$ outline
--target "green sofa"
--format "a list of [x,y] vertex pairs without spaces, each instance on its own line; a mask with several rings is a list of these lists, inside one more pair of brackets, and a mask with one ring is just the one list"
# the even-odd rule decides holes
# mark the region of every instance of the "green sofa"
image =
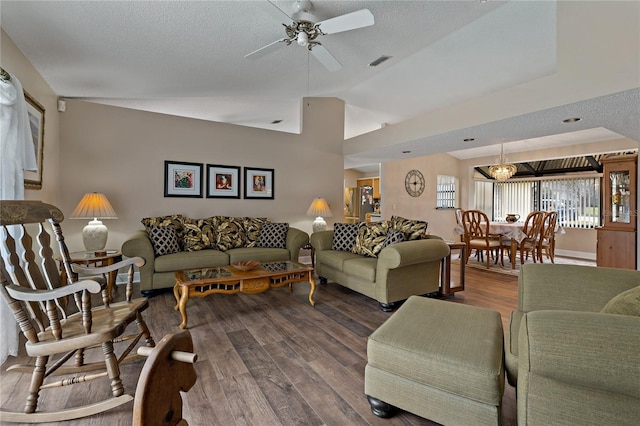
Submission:
[[505,357],[507,377],[510,384],[517,387],[518,425],[559,424],[600,425],[605,424],[626,425],[637,424],[640,414],[640,316],[599,312],[606,306],[610,310],[612,298],[620,299],[621,293],[633,296],[636,301],[640,300],[640,294],[636,288],[640,285],[640,271],[571,265],[525,264],[520,273],[518,288],[518,309],[512,312],[506,336]]
[[[256,260],[265,262],[269,261],[298,260],[300,249],[309,243],[309,235],[305,232],[296,228],[289,227],[286,231],[286,247],[258,247],[255,243],[259,231],[253,232],[254,238],[254,243],[250,244],[251,231],[242,227],[241,222],[246,225],[247,221],[238,221],[233,234],[234,238],[244,241],[239,247],[225,249],[213,248],[216,230],[210,230],[209,238],[201,236],[207,232],[196,232],[208,229],[201,219],[196,222],[200,228],[192,224],[187,226],[197,230],[191,237],[191,247],[198,247],[190,250],[183,248],[177,252],[158,256],[151,241],[148,230],[138,230],[128,237],[121,247],[122,254],[129,257],[140,256],[147,262],[140,269],[140,289],[143,295],[150,297],[163,290],[175,286],[175,271],[228,265],[234,262],[242,260]],[[185,219],[173,217],[173,223],[181,223]],[[216,229],[221,230],[220,219]],[[229,219],[226,223],[234,223]],[[205,244],[209,239],[211,243]]]
[[312,233],[310,240],[315,252],[315,270],[322,284],[330,280],[378,301],[383,311],[393,311],[396,302],[402,301],[413,295],[422,295],[439,292],[441,260],[449,254],[449,246],[439,237],[425,234],[424,239],[400,242],[384,247],[376,257],[370,257],[346,251],[332,250],[334,230]]

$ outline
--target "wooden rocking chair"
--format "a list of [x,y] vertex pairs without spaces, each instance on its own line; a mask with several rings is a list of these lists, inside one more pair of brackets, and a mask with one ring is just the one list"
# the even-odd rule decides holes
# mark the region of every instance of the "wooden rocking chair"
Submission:
[[[141,314],[149,305],[146,298],[131,300],[134,266],[144,266],[143,258],[130,258],[107,267],[87,268],[72,267],[60,225],[64,215],[57,207],[37,201],[1,201],[0,209],[0,293],[9,306],[26,339],[25,347],[27,355],[35,358],[35,365],[13,365],[7,370],[33,373],[23,413],[0,410],[0,421],[32,423],[71,420],[99,413],[131,401],[133,396],[125,392],[120,375],[120,363],[140,357],[131,351],[142,338],[149,348],[155,345]],[[37,411],[40,391],[84,382],[108,376],[105,386],[113,395],[105,400],[93,404],[50,412]],[[101,276],[95,279],[77,280],[77,272],[91,271],[99,276],[125,267],[128,268],[128,281],[126,285],[126,301],[111,304],[111,295],[107,293],[106,281]],[[68,282],[62,282],[55,260],[48,228],[54,231]],[[85,350],[101,348],[103,360],[87,364],[84,359]],[[124,336],[125,329],[132,322],[137,323],[138,333],[132,336]],[[119,356],[114,353],[114,344],[125,341],[129,343]],[[49,376],[63,374],[72,376],[44,382]],[[91,293],[102,293],[100,297],[94,297],[101,306],[93,307]],[[75,355],[74,362],[67,362]]]

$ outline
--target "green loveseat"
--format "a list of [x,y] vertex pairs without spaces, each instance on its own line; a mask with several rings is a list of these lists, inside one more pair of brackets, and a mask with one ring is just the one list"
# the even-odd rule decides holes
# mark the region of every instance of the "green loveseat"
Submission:
[[[140,256],[147,262],[140,269],[140,289],[144,296],[153,296],[157,291],[174,287],[176,271],[229,265],[234,262],[244,260],[273,261],[298,260],[300,249],[309,243],[309,234],[296,228],[287,227],[284,244],[279,247],[261,247],[256,243],[259,237],[262,222],[266,223],[269,219],[214,217],[210,219],[191,220],[177,215],[158,218],[152,225],[180,227],[179,238],[183,243],[180,250],[169,254],[158,255],[150,238],[148,223],[143,222],[147,229],[135,231],[123,244],[121,250],[124,255],[129,257]],[[227,231],[228,238],[223,239],[219,236]]]
[[[508,382],[518,389],[518,425],[559,424],[602,425],[606,424],[625,425],[637,424],[640,414],[640,317],[600,312],[605,306],[611,307],[610,300],[623,293],[628,294],[640,285],[640,271],[572,265],[524,264],[520,274],[518,288],[518,309],[512,312],[506,337],[505,356]],[[634,300],[640,298],[637,292]]]
[[315,270],[322,284],[330,280],[378,301],[383,311],[393,311],[395,302],[402,301],[413,295],[422,295],[439,291],[441,261],[449,254],[449,246],[439,237],[425,234],[424,239],[400,242],[384,247],[376,257],[365,256],[346,251],[332,250],[334,230],[312,233],[310,240],[315,252]]

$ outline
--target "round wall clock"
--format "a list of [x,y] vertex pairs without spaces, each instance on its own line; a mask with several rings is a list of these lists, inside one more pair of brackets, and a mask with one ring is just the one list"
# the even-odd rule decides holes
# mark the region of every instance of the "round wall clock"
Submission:
[[425,186],[425,180],[423,174],[419,171],[414,169],[409,171],[406,176],[405,181],[405,186],[407,193],[413,197],[419,197],[423,193]]

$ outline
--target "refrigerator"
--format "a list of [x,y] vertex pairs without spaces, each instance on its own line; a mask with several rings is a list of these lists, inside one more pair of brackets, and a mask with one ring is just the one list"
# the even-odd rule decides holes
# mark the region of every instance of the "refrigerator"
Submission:
[[345,219],[350,219],[362,222],[366,221],[366,214],[374,212],[373,187],[367,186],[362,187],[353,187],[345,188]]

